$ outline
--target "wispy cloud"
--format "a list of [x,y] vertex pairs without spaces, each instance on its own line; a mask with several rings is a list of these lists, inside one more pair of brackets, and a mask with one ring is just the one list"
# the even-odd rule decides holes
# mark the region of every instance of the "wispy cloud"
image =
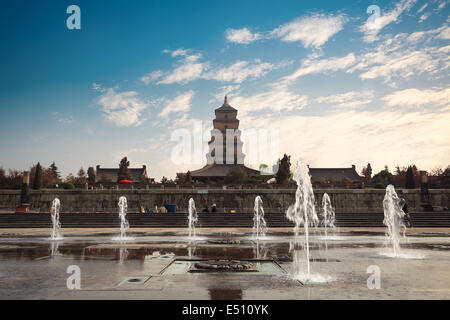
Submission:
[[239,60],[229,65],[224,66],[218,65],[214,65],[209,62],[203,62],[199,61],[202,57],[200,53],[194,54],[189,54],[189,50],[180,49],[173,51],[166,51],[174,57],[182,56],[182,59],[174,69],[168,72],[156,71],[150,73],[142,77],[141,81],[147,84],[159,80],[156,84],[185,84],[198,79],[213,80],[220,82],[224,82],[241,83],[246,80],[259,78],[265,76],[269,71],[283,67],[291,63],[291,62],[272,63],[264,62],[259,59],[255,59],[252,61],[247,61]]
[[104,119],[108,122],[113,123],[119,127],[139,126],[144,120],[141,115],[143,110],[145,110],[149,105],[149,103],[144,101],[138,97],[138,93],[134,91],[117,92],[112,88],[108,88],[106,92],[97,99],[97,104],[101,106],[104,114]]
[[286,81],[292,81],[296,79],[305,75],[317,73],[321,73],[329,71],[333,71],[344,70],[348,68],[356,62],[356,57],[354,53],[350,53],[343,57],[333,57],[325,59],[306,59],[302,61],[300,68],[290,75],[287,76],[283,79]]
[[193,92],[192,90],[185,93],[179,95],[173,99],[168,101],[164,108],[162,110],[158,115],[159,117],[163,117],[168,118],[169,114],[174,113],[184,115],[190,110],[192,104],[192,100],[194,96],[194,90]]
[[289,89],[288,86],[281,84],[272,84],[262,91],[251,95],[242,95],[232,96],[229,100],[232,105],[236,105],[239,109],[239,114],[244,115],[261,111],[272,112],[278,113],[284,111],[300,110],[308,105],[308,98],[304,95],[296,93]]
[[226,30],[225,34],[226,38],[229,42],[241,44],[247,44],[260,39],[262,38],[261,34],[257,33],[252,33],[248,28],[236,29],[231,29],[231,28]]
[[400,90],[386,96],[383,99],[388,106],[392,107],[396,106],[409,108],[414,107],[427,105],[436,106],[450,106],[450,88],[442,89],[423,89],[409,88],[411,89]]
[[271,36],[280,38],[283,42],[301,42],[305,48],[311,47],[318,48],[325,44],[331,37],[343,29],[346,19],[344,15],[320,14],[313,14],[308,16],[304,16],[283,25],[282,25],[271,32]]
[[365,90],[363,91],[351,91],[344,93],[337,94],[316,98],[315,101],[320,103],[333,104],[333,106],[344,108],[354,108],[360,106],[366,105],[372,102],[374,97],[374,93],[373,90]]

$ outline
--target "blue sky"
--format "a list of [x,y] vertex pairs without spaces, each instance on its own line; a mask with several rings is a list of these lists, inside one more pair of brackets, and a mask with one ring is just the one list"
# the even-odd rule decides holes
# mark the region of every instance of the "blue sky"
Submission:
[[[199,168],[202,164],[174,163],[171,153],[175,143],[169,139],[176,128],[192,129],[194,123],[201,120],[207,133],[211,127],[214,109],[221,105],[225,94],[229,95],[230,104],[238,109],[242,128],[267,128],[279,132],[279,156],[286,152],[295,158],[302,157],[313,167],[349,166],[356,163],[358,171],[369,161],[376,171],[388,166],[415,164],[426,169],[450,165],[450,117],[449,58],[450,38],[448,1],[398,0],[394,1],[204,1],[6,1],[1,12],[0,91],[0,166],[24,170],[38,161],[47,166],[54,160],[64,175],[77,171],[80,166],[116,166],[121,156],[128,155],[133,167],[146,164],[152,177],[173,176],[179,171]],[[68,30],[66,8],[73,3],[81,8],[81,30]],[[380,16],[372,21],[366,11],[371,4],[380,7]],[[259,163],[248,163],[257,168]]]

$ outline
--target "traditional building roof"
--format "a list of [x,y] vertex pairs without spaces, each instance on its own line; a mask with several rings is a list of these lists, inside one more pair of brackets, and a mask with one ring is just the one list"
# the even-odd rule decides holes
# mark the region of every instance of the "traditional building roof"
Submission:
[[358,183],[362,182],[362,177],[357,174],[355,164],[350,168],[308,168],[311,176],[311,181],[314,183],[320,183],[322,179],[328,180],[332,179],[337,182],[344,181],[344,178],[348,178],[352,183]]
[[237,109],[234,108],[230,105],[229,105],[227,96],[225,96],[224,102],[222,106],[216,109],[215,108],[215,112],[219,111],[220,112],[237,112]]
[[246,167],[247,166],[236,164],[238,165],[216,164],[210,164],[198,170],[192,171],[191,175],[194,180],[200,178],[223,178],[228,175],[231,169],[237,166],[241,167],[247,174],[249,176],[254,176],[260,173],[259,171]]
[[[96,182],[107,181],[117,182],[119,168],[100,168],[100,165],[96,165]],[[131,180],[134,182],[138,182],[142,180],[142,179],[146,179],[148,178],[145,165],[143,165],[142,168],[130,168],[128,169],[131,175]]]

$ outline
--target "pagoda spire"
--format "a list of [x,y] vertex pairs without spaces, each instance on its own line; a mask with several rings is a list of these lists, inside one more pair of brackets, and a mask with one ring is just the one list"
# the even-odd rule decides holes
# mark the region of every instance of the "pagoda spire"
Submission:
[[224,105],[228,105],[228,99],[226,94],[224,100]]

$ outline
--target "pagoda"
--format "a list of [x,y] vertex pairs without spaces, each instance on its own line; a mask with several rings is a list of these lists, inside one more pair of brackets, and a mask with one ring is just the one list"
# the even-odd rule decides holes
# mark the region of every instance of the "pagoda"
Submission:
[[215,110],[215,118],[213,121],[213,129],[211,132],[211,139],[208,143],[209,151],[206,156],[207,162],[206,166],[198,170],[192,171],[191,174],[193,181],[197,182],[220,181],[227,176],[232,168],[239,166],[246,172],[249,177],[258,175],[259,171],[249,168],[244,165],[244,160],[245,156],[242,150],[241,132],[239,129],[239,121],[237,118],[237,109],[233,108],[228,102],[227,96],[225,96],[223,105]]

